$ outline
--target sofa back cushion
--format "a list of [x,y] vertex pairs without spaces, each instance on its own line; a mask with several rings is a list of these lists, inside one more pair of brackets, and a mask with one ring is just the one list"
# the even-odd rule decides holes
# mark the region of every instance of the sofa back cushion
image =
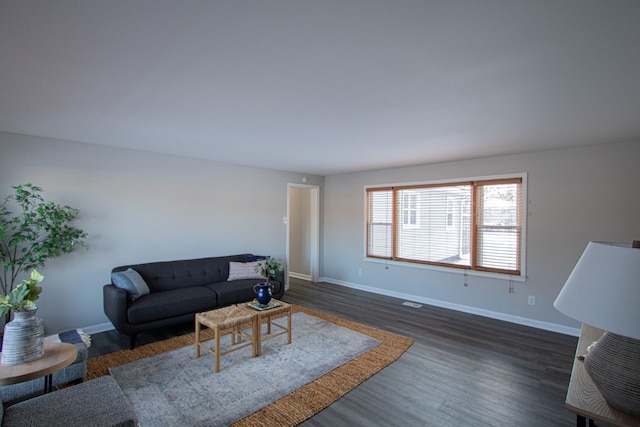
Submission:
[[195,286],[203,286],[218,282],[226,282],[229,275],[229,262],[244,262],[248,254],[237,255],[173,261],[156,262],[132,265],[127,265],[113,268],[112,272],[125,271],[130,268],[138,272],[144,280],[152,293]]

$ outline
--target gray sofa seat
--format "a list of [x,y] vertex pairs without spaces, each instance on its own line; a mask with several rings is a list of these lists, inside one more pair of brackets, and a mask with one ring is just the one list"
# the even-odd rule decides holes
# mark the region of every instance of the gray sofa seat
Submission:
[[105,427],[116,426],[123,427],[136,426],[138,422],[132,406],[113,378],[109,376],[104,376],[96,379],[36,397],[7,407],[1,416],[2,425],[7,427],[18,426],[31,426],[38,427],[42,426],[81,427],[89,426],[98,427]]
[[135,324],[141,324],[178,316],[208,309],[209,307],[217,305],[217,294],[207,287],[191,287],[151,293],[130,303],[127,312],[127,318],[130,323]]
[[[117,287],[113,282],[103,287],[104,307],[105,313],[119,333],[130,336],[130,348],[134,348],[137,334],[149,330],[162,328],[194,320],[195,313],[252,300],[255,296],[254,286],[263,281],[260,277],[248,279],[239,277],[229,282],[230,262],[257,264],[254,254],[241,254],[236,255],[183,260],[155,262],[120,266],[112,269],[112,273],[124,272],[132,268],[141,277],[149,291],[135,299],[124,289]],[[274,298],[281,298],[285,290],[284,272],[279,272],[272,281]],[[248,270],[253,270],[252,265],[248,265]]]

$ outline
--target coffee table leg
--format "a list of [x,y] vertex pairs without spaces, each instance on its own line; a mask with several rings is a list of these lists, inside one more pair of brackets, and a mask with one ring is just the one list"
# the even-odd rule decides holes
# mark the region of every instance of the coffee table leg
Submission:
[[257,337],[259,324],[259,319],[257,315],[255,315],[252,321],[252,357],[256,357],[259,355],[257,345],[258,345],[258,341]]
[[200,332],[201,326],[199,320],[198,315],[196,315],[195,324],[195,332],[196,352],[196,358],[200,358]]
[[257,356],[260,356],[262,353],[262,319],[261,315],[257,315],[257,321],[256,328],[257,332],[256,334],[257,352]]
[[288,320],[288,344],[291,344],[292,342],[292,319],[291,308],[290,306],[287,314]]
[[219,372],[220,370],[220,327],[216,325],[215,330],[215,372]]

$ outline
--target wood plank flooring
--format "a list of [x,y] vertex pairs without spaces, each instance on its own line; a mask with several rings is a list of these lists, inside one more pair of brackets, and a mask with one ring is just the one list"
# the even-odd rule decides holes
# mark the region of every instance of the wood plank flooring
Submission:
[[[312,283],[291,278],[291,289],[283,296],[284,301],[296,304],[413,338],[416,342],[400,359],[303,424],[309,426],[575,426],[575,416],[565,408],[564,404],[577,338],[468,314],[425,305],[419,308],[403,306],[402,300],[324,283]],[[114,331],[94,334],[89,357],[128,348],[128,340]],[[139,335],[138,345],[193,331],[193,324],[187,324],[167,330]]]

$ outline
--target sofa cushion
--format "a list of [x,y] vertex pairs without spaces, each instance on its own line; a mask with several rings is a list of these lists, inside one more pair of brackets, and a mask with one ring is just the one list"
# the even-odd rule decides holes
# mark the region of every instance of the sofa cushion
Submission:
[[87,382],[40,396],[18,403],[7,408],[4,414],[3,425],[26,426],[64,425],[65,427],[78,426],[121,426],[134,426],[138,424],[136,415],[132,406],[113,378],[107,375]]
[[127,291],[131,300],[135,300],[141,296],[149,294],[150,290],[147,284],[137,271],[129,267],[127,270],[119,272],[112,272],[111,276],[112,282],[115,286]]
[[203,286],[196,286],[187,288],[151,293],[130,303],[127,313],[127,319],[132,324],[139,324],[179,316],[185,314],[213,309],[218,304],[217,299],[217,295],[208,288]]
[[256,271],[256,267],[259,263],[264,264],[265,260],[258,260],[260,261],[248,262],[229,262],[229,275],[226,281],[230,281],[246,279],[263,279],[263,277],[260,272],[261,271]]

